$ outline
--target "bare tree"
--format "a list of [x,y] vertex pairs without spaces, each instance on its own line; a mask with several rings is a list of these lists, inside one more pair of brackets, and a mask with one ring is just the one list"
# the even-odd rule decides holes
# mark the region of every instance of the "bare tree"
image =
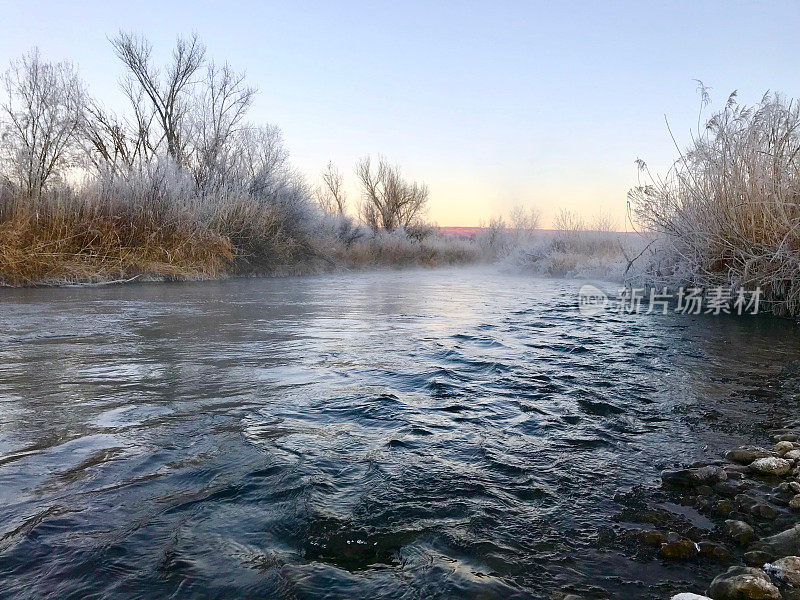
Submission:
[[[167,156],[182,164],[186,158],[187,135],[190,92],[195,82],[194,77],[205,61],[205,47],[194,34],[188,40],[179,37],[174,48],[171,62],[162,73],[151,63],[152,46],[146,38],[121,31],[110,41],[129,73],[123,87],[135,110],[139,129],[148,132],[148,145],[151,152],[155,151],[163,141],[166,145]],[[155,120],[161,128],[160,134],[153,140],[149,139],[151,120],[148,115],[148,110],[143,105],[143,99],[147,100]]]
[[109,169],[113,173],[119,174],[129,172],[137,164],[149,157],[148,133],[149,125],[140,126],[137,117],[137,123],[133,126],[104,108],[96,100],[87,100],[79,141],[90,164],[99,170]]
[[324,211],[333,214],[344,214],[346,209],[346,204],[347,200],[344,188],[344,179],[342,174],[335,166],[332,162],[329,162],[322,176],[323,185],[317,188],[314,194],[319,205]]
[[235,162],[231,156],[236,134],[246,113],[250,107],[257,89],[245,85],[245,73],[235,73],[226,62],[221,68],[212,62],[207,69],[207,77],[197,101],[194,130],[195,148],[194,176],[199,186],[207,185],[212,180],[221,185],[226,180]]
[[274,196],[278,190],[291,178],[291,174],[288,162],[288,153],[283,144],[282,134],[278,126],[245,127],[236,132],[233,143],[233,154],[236,160],[235,167],[238,178],[245,183],[250,193],[260,197]]
[[362,188],[362,196],[361,215],[365,222],[375,229],[383,229],[391,231],[399,227],[405,228],[415,224],[427,204],[429,191],[426,185],[404,180],[399,167],[390,165],[383,156],[379,158],[377,167],[373,169],[371,159],[368,155],[357,164],[356,173]]
[[586,225],[584,221],[578,213],[562,208],[556,214],[553,220],[553,229],[562,233],[571,233],[580,232],[586,230]]
[[39,50],[35,48],[20,59],[12,62],[3,77],[6,98],[2,105],[4,116],[3,144],[11,177],[16,180],[30,197],[40,197],[45,186],[53,177],[59,175],[72,164],[75,158],[76,136],[83,118],[84,93],[83,86],[72,64],[68,62],[48,63],[41,58]]
[[519,232],[523,232],[530,233],[540,228],[541,213],[537,207],[527,207],[520,204],[512,207],[509,216],[512,228]]

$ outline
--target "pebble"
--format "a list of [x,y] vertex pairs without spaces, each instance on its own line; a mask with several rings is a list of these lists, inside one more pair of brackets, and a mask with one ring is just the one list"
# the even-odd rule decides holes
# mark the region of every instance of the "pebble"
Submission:
[[781,476],[787,474],[791,469],[791,464],[784,459],[770,456],[768,457],[760,458],[752,462],[749,466],[752,471],[764,475],[770,475]]
[[720,575],[713,580],[709,588],[709,593],[714,600],[781,600],[782,597],[779,590],[770,580],[767,574],[762,570],[750,567],[732,567],[725,573]]

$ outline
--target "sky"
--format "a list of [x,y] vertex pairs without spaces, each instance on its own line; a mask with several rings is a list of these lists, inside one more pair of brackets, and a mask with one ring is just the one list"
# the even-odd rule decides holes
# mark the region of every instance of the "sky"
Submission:
[[666,127],[665,116],[680,147],[688,143],[701,107],[695,79],[711,87],[712,109],[721,107],[734,89],[744,103],[756,103],[768,89],[800,98],[800,2],[534,2],[169,2],[165,1],[43,2],[1,2],[0,61],[4,64],[36,45],[47,59],[75,61],[91,93],[112,107],[125,107],[119,84],[122,71],[107,39],[120,29],[147,35],[158,57],[166,58],[177,36],[197,32],[208,47],[208,56],[246,71],[249,81],[260,89],[249,120],[281,126],[293,163],[313,185],[329,160],[344,173],[351,205],[360,198],[352,168],[361,156],[382,154],[401,167],[408,178],[426,182],[431,190],[428,219],[444,226],[476,226],[519,205],[538,207],[546,227],[561,207],[590,217],[600,211],[613,216],[622,230],[630,227],[625,222],[627,190],[637,183],[636,158],[642,158],[655,170],[664,171],[678,153]]

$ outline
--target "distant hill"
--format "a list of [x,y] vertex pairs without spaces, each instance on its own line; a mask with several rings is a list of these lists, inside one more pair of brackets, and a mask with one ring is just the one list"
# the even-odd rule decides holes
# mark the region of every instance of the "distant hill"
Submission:
[[468,227],[447,226],[438,228],[440,235],[470,239],[475,237],[482,228],[480,227]]

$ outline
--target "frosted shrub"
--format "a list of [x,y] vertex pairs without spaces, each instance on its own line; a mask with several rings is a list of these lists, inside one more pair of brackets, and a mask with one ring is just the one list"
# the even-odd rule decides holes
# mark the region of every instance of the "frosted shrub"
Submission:
[[703,287],[726,286],[732,289],[761,287],[771,308],[778,314],[800,314],[800,122],[798,103],[769,93],[754,107],[739,105],[734,92],[729,98],[724,109],[712,116],[693,138],[692,143],[663,177],[651,174],[643,162],[638,162],[645,181],[628,194],[634,215],[643,228],[659,235],[659,241],[641,259],[637,276],[658,284],[693,284]]

